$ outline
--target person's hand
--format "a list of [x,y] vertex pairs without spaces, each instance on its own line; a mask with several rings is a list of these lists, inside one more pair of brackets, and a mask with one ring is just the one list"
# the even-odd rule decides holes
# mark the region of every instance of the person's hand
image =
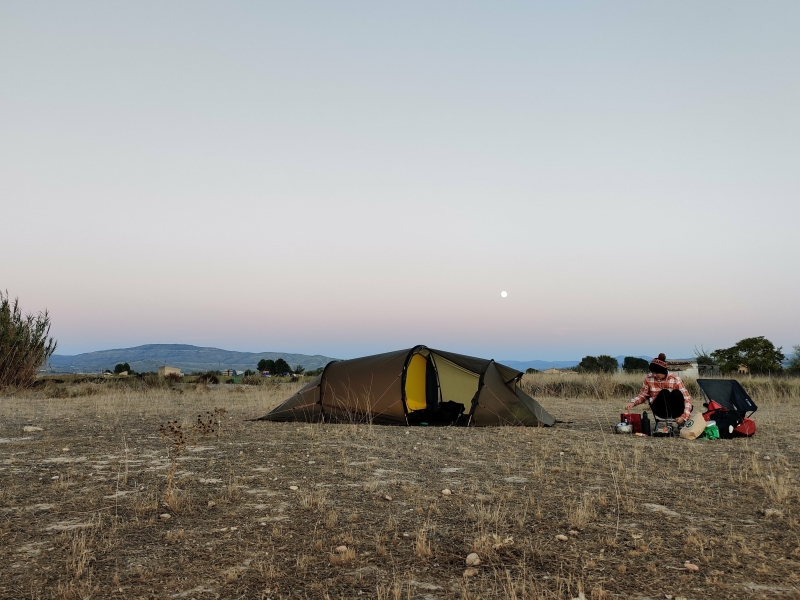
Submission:
[[629,403],[625,405],[625,410],[629,410],[633,408],[635,405],[631,402],[629,402]]
[[681,417],[680,417],[675,420],[676,424],[681,425],[682,425],[685,423],[685,419]]

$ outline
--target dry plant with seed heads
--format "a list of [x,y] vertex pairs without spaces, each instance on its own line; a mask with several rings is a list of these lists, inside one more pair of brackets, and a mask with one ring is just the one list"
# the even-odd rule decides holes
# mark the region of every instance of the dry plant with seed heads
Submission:
[[212,435],[219,430],[216,426],[217,422],[215,415],[210,412],[206,412],[205,415],[198,415],[196,420],[193,426],[193,430],[202,436]]
[[204,437],[215,434],[218,438],[221,433],[224,417],[228,411],[223,407],[216,407],[211,411],[206,411],[205,415],[198,414],[197,418],[191,429],[202,437]]
[[182,454],[187,444],[187,439],[181,424],[176,419],[160,425],[159,431],[166,446],[170,463],[170,467],[165,495],[168,497],[172,495],[175,474],[177,469],[178,459]]
[[[159,429],[162,439],[166,445],[170,462],[170,468],[165,496],[172,503],[177,502],[173,495],[174,480],[177,469],[178,460],[189,443],[189,437],[183,428],[182,424],[176,419],[160,425]],[[210,436],[216,434],[219,438],[224,415],[228,412],[222,407],[215,407],[213,411],[208,411],[204,414],[199,414],[189,430],[193,440]]]

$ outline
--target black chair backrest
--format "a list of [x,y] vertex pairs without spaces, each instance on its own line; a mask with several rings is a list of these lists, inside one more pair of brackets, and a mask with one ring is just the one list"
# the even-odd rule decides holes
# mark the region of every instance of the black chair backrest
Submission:
[[715,401],[730,411],[738,413],[742,418],[755,412],[758,407],[753,401],[738,381],[734,380],[708,379],[698,379],[697,382],[705,396],[709,399]]

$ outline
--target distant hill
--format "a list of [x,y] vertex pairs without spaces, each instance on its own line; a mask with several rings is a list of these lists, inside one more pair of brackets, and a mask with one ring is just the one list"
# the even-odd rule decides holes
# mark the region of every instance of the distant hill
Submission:
[[[157,371],[159,366],[167,365],[181,368],[185,372],[233,369],[239,370],[254,369],[261,359],[275,360],[282,357],[293,369],[299,365],[309,370],[325,366],[329,362],[336,359],[324,356],[271,352],[250,353],[181,344],[149,344],[130,348],[105,350],[75,355],[53,355],[45,372],[60,373],[96,373],[108,369],[113,370],[116,364],[127,362],[136,372],[146,372]],[[538,360],[525,361],[500,360],[501,363],[524,372],[530,367],[541,371],[552,368],[564,369],[576,366],[581,360],[552,361]],[[621,368],[625,356],[616,356]],[[645,356],[639,356],[649,362],[653,358]]]
[[[539,360],[525,361],[499,360],[500,363],[524,372],[529,368],[533,368],[540,371],[546,370],[551,368],[566,369],[573,367],[579,364],[581,360],[555,361],[547,361]],[[621,368],[625,358],[625,355],[615,357]],[[637,357],[650,362],[653,357],[644,356]]]
[[293,369],[299,365],[309,370],[325,366],[329,362],[336,359],[319,355],[310,355],[274,352],[253,353],[232,351],[215,348],[180,344],[149,344],[130,348],[106,350],[74,355],[52,355],[47,372],[62,373],[94,373],[109,369],[113,370],[116,364],[127,362],[134,371],[141,372],[157,371],[158,367],[167,365],[181,368],[185,372],[233,369],[239,370],[254,369],[261,359],[275,360],[282,357]]

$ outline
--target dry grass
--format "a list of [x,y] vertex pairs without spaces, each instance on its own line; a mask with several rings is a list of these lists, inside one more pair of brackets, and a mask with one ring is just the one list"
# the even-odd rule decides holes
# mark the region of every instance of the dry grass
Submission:
[[[643,374],[619,372],[612,375],[604,374],[582,374],[568,372],[560,374],[527,374],[523,376],[522,385],[527,392],[538,397],[585,398],[601,399],[630,398],[638,393],[642,384]],[[754,397],[796,398],[800,397],[800,378],[791,378],[756,376],[740,376],[739,380],[745,390]],[[693,397],[700,398],[700,390],[694,378],[683,378],[687,388]]]
[[[677,439],[647,439],[612,435],[611,428],[628,396],[616,396],[588,377],[583,383],[595,399],[539,398],[564,423],[552,429],[449,429],[249,422],[244,419],[262,415],[302,384],[134,388],[90,383],[92,394],[47,393],[48,385],[0,399],[0,598],[213,597],[282,598],[563,598],[662,597],[747,598],[797,595],[800,584],[798,429],[793,425],[800,398],[763,385],[757,394],[759,434],[751,439],[688,442]],[[173,421],[185,434],[179,452],[169,436],[163,439],[158,426]],[[476,551],[482,560],[474,572],[465,573],[465,556]],[[687,559],[701,568],[693,574],[682,567]],[[43,432],[24,434],[26,424],[41,426]]]

